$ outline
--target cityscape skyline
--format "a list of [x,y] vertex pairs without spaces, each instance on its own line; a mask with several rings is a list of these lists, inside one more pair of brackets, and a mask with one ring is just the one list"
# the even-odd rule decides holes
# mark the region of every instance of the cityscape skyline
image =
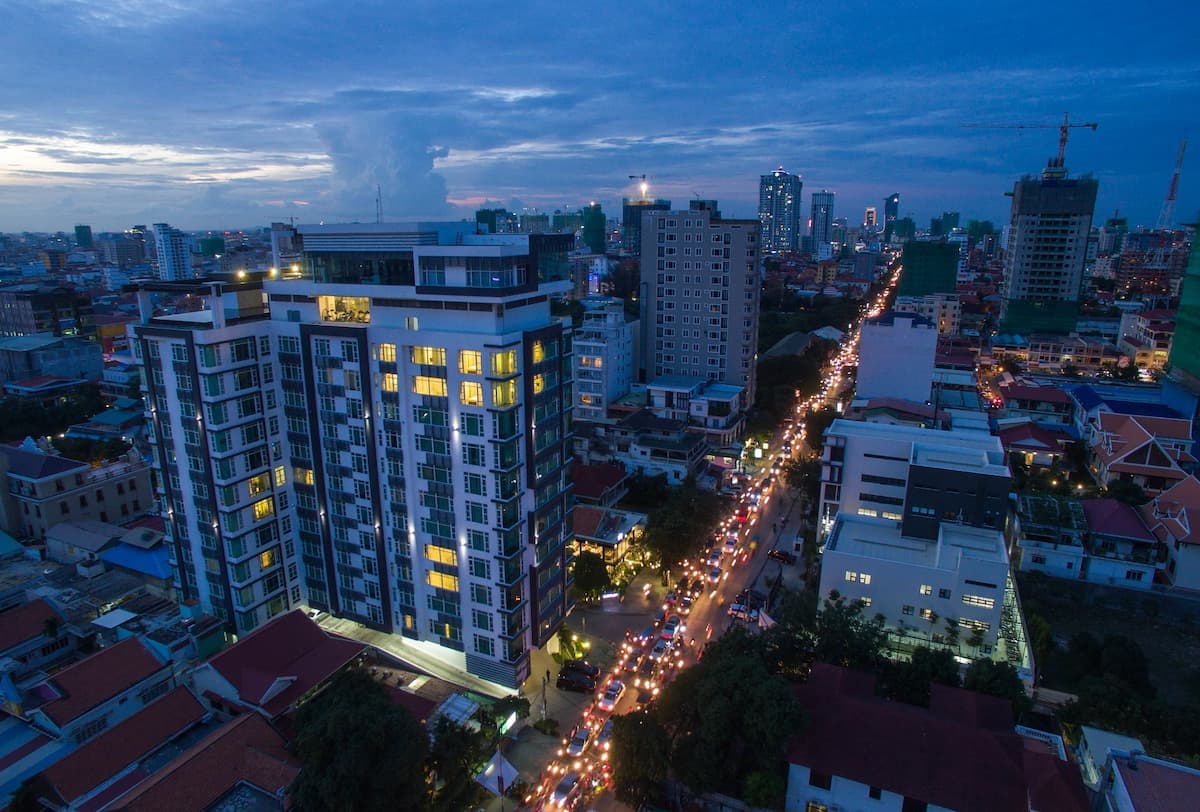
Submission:
[[[930,30],[918,11],[875,24],[859,3],[790,18],[775,6],[742,10],[736,21],[716,8],[691,9],[687,26],[673,24],[674,10],[645,8],[583,19],[565,36],[530,46],[528,27],[555,14],[547,7],[496,17],[448,14],[433,4],[374,10],[369,26],[322,2],[281,13],[269,5],[234,19],[222,1],[196,8],[129,1],[104,9],[66,0],[57,4],[15,3],[6,9],[3,66],[24,81],[9,88],[0,136],[0,231],[60,230],[82,221],[102,232],[141,222],[170,222],[183,230],[245,227],[293,217],[300,222],[374,220],[376,187],[380,187],[385,220],[468,218],[481,205],[575,209],[595,199],[614,214],[621,198],[638,193],[629,175],[649,175],[650,195],[680,202],[695,194],[722,200],[727,217],[755,217],[757,177],[781,164],[802,176],[807,187],[835,191],[843,212],[860,211],[896,190],[919,226],[945,209],[1002,223],[1013,178],[1037,173],[1055,148],[1055,131],[963,130],[968,123],[1056,123],[1066,109],[1079,121],[1099,121],[1099,131],[1073,133],[1066,160],[1072,176],[1092,172],[1100,182],[1097,219],[1119,208],[1133,225],[1155,225],[1177,148],[1200,98],[1200,63],[1186,56],[1186,19],[1164,29],[1150,14],[1130,17],[1116,9],[1020,8],[982,29],[975,20],[946,18]],[[1185,164],[1175,219],[1188,222],[1200,205],[1200,189]],[[1106,33],[1120,29],[1127,41],[1153,40],[1157,47],[1135,54],[1098,47]],[[925,62],[892,69],[893,54],[926,53]],[[711,29],[728,36],[700,47],[696,34]],[[498,56],[483,72],[475,56],[483,48]],[[1073,37],[1063,39],[1054,17],[1071,20]],[[748,51],[741,45],[766,29],[774,33]],[[970,60],[957,56],[956,46],[969,40]],[[404,48],[391,48],[389,32],[402,36]]]

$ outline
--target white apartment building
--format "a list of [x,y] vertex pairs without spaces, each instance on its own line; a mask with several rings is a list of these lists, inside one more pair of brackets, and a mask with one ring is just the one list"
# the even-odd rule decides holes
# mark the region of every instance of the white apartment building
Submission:
[[194,275],[187,235],[165,223],[155,223],[153,227],[159,275],[161,281],[178,281],[192,279]]
[[894,305],[894,310],[898,312],[912,313],[935,324],[938,335],[957,335],[961,328],[961,302],[958,296],[952,293],[935,293],[918,296],[897,296]]
[[641,367],[643,383],[664,375],[683,375],[742,387],[745,391],[744,409],[755,400],[760,287],[758,242],[761,225],[757,220],[718,219],[711,210],[649,211],[642,214]]
[[608,406],[615,400],[628,393],[636,377],[636,350],[639,323],[626,317],[623,300],[599,296],[588,296],[582,300],[584,311],[581,326],[575,332],[575,418],[581,420],[597,421],[606,419]]
[[922,403],[930,400],[938,331],[933,322],[911,313],[894,310],[864,321],[861,327],[858,370],[855,389],[856,397],[866,399],[888,397]]
[[[304,255],[298,271],[259,285],[269,295],[269,318],[248,323],[258,355],[273,354],[272,370],[260,369],[271,461],[279,467],[250,487],[247,520],[268,522],[273,510],[283,533],[288,589],[297,573],[299,588],[286,597],[379,630],[437,646],[440,656],[481,677],[514,687],[529,676],[529,649],[545,644],[565,617],[571,505],[569,471],[572,355],[571,330],[549,314],[549,298],[570,290],[567,256],[572,235],[473,235],[453,224],[298,225],[295,233]],[[186,582],[189,572],[224,574],[229,562],[194,559],[179,567]],[[261,487],[277,488],[268,509]]]

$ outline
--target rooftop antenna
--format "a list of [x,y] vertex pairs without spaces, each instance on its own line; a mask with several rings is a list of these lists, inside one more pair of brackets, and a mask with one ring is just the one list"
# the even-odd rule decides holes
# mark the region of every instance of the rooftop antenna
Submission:
[[383,222],[383,213],[381,191],[381,186],[377,183],[376,207],[376,223],[379,224]]

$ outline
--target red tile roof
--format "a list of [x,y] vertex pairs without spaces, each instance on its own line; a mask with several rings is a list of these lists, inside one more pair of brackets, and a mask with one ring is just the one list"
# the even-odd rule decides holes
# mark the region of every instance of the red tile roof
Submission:
[[272,717],[277,716],[365,651],[367,645],[326,632],[300,610],[294,610],[272,620],[209,660],[208,664],[234,687],[242,701],[261,707]]
[[591,537],[599,527],[605,515],[605,511],[601,509],[584,505],[577,505],[572,513],[573,531],[576,535],[584,537]]
[[1186,768],[1169,766],[1139,757],[1135,762],[1135,766],[1131,766],[1126,759],[1113,759],[1135,809],[1159,812],[1191,812],[1196,809],[1197,799],[1200,795],[1200,777]]
[[1003,399],[1007,402],[1011,400],[1021,400],[1069,405],[1073,402],[1067,393],[1057,387],[1051,386],[1035,386],[1011,384],[1000,389]]
[[115,802],[109,809],[131,812],[170,810],[174,812],[201,812],[242,782],[282,798],[299,771],[299,766],[285,749],[282,737],[258,714],[251,713],[237,717],[179,756]]
[[43,772],[42,779],[63,803],[69,803],[90,792],[128,767],[135,764],[201,721],[208,711],[186,688],[180,687],[173,690],[81,747]]
[[39,708],[52,722],[61,727],[127,690],[161,670],[163,666],[138,638],[129,638],[99,652],[55,674],[48,682],[59,696]]
[[1028,788],[1030,809],[1049,812],[1087,812],[1090,806],[1078,766],[1072,762],[1064,761],[1049,753],[1032,751],[1027,749],[1023,756],[1025,777]]
[[1155,537],[1145,526],[1136,507],[1112,498],[1082,500],[1082,505],[1089,528],[1092,532],[1147,542],[1155,542]]
[[1000,430],[998,436],[1005,449],[1032,451],[1043,450],[1056,453],[1063,451],[1059,442],[1060,436],[1041,427],[1034,423],[1025,423]]
[[1200,543],[1200,481],[1193,475],[1189,475],[1138,509],[1151,532],[1161,541],[1176,541],[1180,543],[1195,544]]
[[797,695],[810,720],[802,736],[794,740],[788,754],[789,762],[950,809],[1028,812],[1021,738],[1011,730],[1011,710],[1001,699],[934,685],[934,694],[960,694],[934,700],[942,705],[941,713],[874,697],[872,676],[817,662],[807,683],[797,687]]
[[627,475],[623,466],[613,463],[594,465],[589,465],[577,462],[572,467],[572,475],[576,496],[590,499],[599,500],[603,495],[605,491],[621,482]]
[[47,621],[53,618],[62,619],[55,609],[45,599],[39,598],[21,606],[0,613],[0,653],[4,652],[42,635]]

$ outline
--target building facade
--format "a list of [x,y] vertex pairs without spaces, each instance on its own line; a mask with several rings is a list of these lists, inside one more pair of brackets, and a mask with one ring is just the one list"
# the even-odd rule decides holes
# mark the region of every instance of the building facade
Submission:
[[812,193],[810,228],[813,244],[813,252],[818,253],[818,246],[829,243],[833,241],[834,193],[826,190]]
[[1076,323],[1089,237],[1099,183],[1092,177],[1069,178],[1055,158],[1039,178],[1025,177],[1014,183],[1009,235],[1004,258],[1004,293],[1000,317],[1003,331],[1025,334],[1036,332],[1069,333]]
[[760,176],[760,194],[758,214],[761,225],[760,242],[761,251],[769,253],[779,253],[798,250],[800,246],[801,229],[802,181],[800,176],[787,173],[782,166],[772,173]]
[[650,200],[646,199],[634,200],[623,198],[622,203],[621,250],[623,254],[639,256],[642,249],[642,219],[645,212],[671,211],[671,200]]
[[924,404],[931,396],[938,331],[934,323],[913,313],[889,312],[863,322],[861,330],[859,361],[855,396],[863,398],[892,397]]
[[48,333],[57,336],[94,336],[96,332],[91,298],[78,292],[71,286],[25,284],[0,287],[0,335],[12,336]]
[[900,197],[899,193],[893,193],[884,199],[884,225],[883,240],[885,244],[890,242],[894,232],[895,226],[898,216]]
[[681,375],[729,384],[744,388],[743,410],[755,401],[760,286],[758,241],[760,228],[758,221],[717,219],[706,211],[646,212],[642,230],[641,369],[644,382],[665,375]]
[[583,298],[583,320],[575,335],[574,372],[576,399],[574,416],[580,420],[603,420],[607,415],[608,404],[628,393],[636,375],[638,322],[629,320],[625,313],[623,300],[596,296]]
[[[303,254],[299,278],[210,284],[224,316],[151,318],[136,328],[151,375],[150,394],[176,547],[182,589],[241,631],[303,603],[376,630],[434,644],[471,674],[515,687],[529,675],[529,649],[543,645],[559,628],[567,610],[571,488],[569,473],[573,354],[571,329],[549,315],[549,298],[570,290],[564,235],[473,235],[460,224],[298,225]],[[192,399],[180,398],[178,367],[208,378],[192,381]],[[164,423],[175,447],[164,448]]]
[[185,233],[165,223],[155,223],[153,227],[159,275],[161,281],[179,281],[194,278],[190,251]]

